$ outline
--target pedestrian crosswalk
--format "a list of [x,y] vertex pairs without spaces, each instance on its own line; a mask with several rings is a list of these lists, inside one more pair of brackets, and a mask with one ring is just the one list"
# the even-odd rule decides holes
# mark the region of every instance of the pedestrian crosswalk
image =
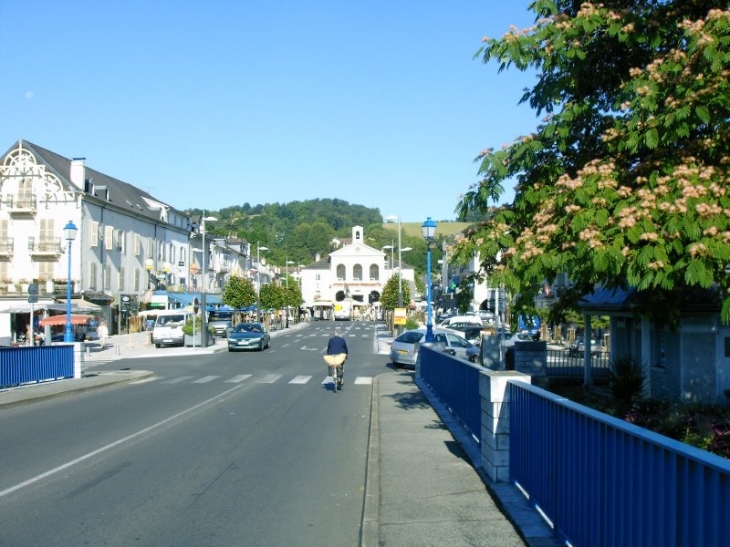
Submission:
[[[258,375],[244,374],[228,377],[217,375],[207,375],[198,377],[193,375],[187,375],[171,377],[159,376],[148,377],[134,382],[129,383],[133,385],[154,382],[165,384],[206,384],[214,382],[230,383],[237,384],[243,383],[256,384],[266,384],[285,383],[293,385],[305,385],[311,383],[327,384],[332,383],[332,379],[329,375],[320,380],[311,375],[303,375],[287,376],[279,374],[262,374]],[[350,382],[354,385],[371,385],[374,378],[366,376],[359,376]]]

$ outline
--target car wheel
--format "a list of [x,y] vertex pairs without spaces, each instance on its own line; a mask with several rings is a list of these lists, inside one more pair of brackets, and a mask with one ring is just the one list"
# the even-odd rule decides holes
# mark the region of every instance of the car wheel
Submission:
[[155,347],[159,349],[161,346],[158,342],[157,344],[156,342]]
[[476,363],[478,360],[476,356],[471,356],[467,359],[472,363]]

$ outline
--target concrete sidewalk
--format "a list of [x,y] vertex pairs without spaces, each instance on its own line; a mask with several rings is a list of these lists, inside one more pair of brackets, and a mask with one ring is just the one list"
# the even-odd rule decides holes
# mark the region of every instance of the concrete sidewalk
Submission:
[[[446,425],[437,412],[438,401],[432,401],[416,384],[413,372],[395,372],[378,375],[374,384],[371,424],[371,439],[362,542],[362,547],[395,546],[508,547],[512,546],[553,547],[558,545],[547,525],[514,486],[489,484],[488,478],[479,473],[472,462],[479,454],[468,454],[463,447],[471,444],[458,442],[459,424]],[[446,421],[450,421],[446,410],[442,408]],[[458,430],[455,438],[451,429]]]

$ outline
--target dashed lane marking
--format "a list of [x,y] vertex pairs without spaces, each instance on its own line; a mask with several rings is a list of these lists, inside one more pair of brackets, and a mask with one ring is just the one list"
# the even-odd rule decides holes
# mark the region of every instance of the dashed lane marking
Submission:
[[301,376],[297,376],[290,381],[289,380],[289,384],[305,384],[311,380],[312,376],[308,376],[300,375]]
[[225,381],[228,383],[239,383],[244,381],[252,376],[251,374],[244,374],[242,375],[238,375]]
[[208,383],[220,377],[221,376],[216,376],[212,375],[210,376],[206,376],[192,382],[193,383],[199,384]]

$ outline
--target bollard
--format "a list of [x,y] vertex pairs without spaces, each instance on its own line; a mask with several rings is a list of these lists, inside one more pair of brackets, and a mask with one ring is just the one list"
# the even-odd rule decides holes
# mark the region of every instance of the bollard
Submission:
[[115,346],[116,350],[116,355],[121,355],[121,347],[118,345]]

